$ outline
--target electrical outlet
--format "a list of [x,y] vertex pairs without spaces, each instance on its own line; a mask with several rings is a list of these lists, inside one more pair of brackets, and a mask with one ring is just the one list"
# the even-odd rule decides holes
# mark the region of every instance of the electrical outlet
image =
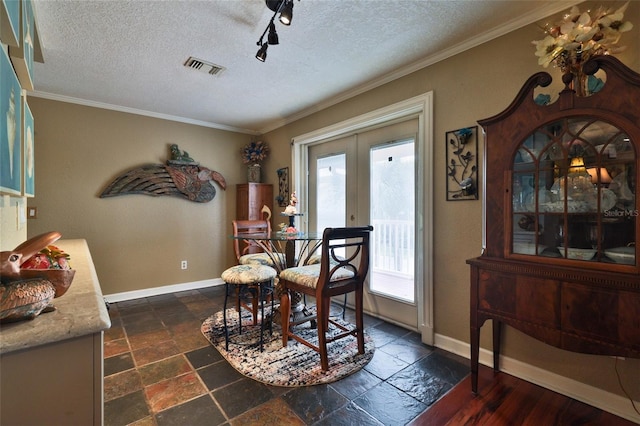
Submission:
[[188,268],[188,264],[187,260],[182,260],[181,263],[181,268],[182,270],[186,270]]

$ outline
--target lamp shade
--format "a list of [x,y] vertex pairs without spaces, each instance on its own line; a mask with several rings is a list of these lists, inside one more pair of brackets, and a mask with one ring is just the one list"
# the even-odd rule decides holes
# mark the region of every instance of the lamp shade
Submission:
[[269,25],[268,42],[269,45],[275,45],[279,44],[279,40],[273,20],[272,20]]
[[[596,183],[607,184],[612,182],[612,179],[608,172],[606,168],[602,167],[603,168],[587,168],[587,172],[591,177],[592,183]],[[601,179],[598,180],[598,171]]]
[[584,173],[587,171],[586,170],[583,157],[575,157],[570,160],[572,161],[571,162],[569,168],[569,173]]

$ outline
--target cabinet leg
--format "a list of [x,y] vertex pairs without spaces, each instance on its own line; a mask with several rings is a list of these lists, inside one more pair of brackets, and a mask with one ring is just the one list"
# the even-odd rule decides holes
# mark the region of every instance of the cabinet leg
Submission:
[[499,362],[501,343],[501,338],[502,324],[499,320],[493,319],[492,324],[493,322],[493,366],[494,372],[499,372]]
[[471,327],[470,339],[471,347],[471,380],[472,392],[477,395],[478,381],[479,354],[480,328],[476,327]]

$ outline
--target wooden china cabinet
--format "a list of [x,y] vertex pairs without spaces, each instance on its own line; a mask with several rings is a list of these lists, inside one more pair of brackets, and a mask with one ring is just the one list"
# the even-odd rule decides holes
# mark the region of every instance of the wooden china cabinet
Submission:
[[[483,210],[483,254],[467,261],[471,270],[470,318],[472,390],[477,393],[480,329],[487,319],[493,322],[493,369],[498,372],[502,325],[506,324],[555,347],[585,353],[640,358],[640,266],[637,243],[640,239],[640,203],[638,199],[640,160],[640,76],[612,56],[598,56],[586,62],[583,69],[600,90],[580,98],[572,89],[571,74],[563,75],[564,88],[555,102],[546,104],[534,101],[534,91],[542,91],[552,82],[549,74],[541,72],[529,78],[509,107],[499,115],[479,121],[486,133],[484,154],[485,174]],[[595,77],[601,78],[605,85],[596,85]]]

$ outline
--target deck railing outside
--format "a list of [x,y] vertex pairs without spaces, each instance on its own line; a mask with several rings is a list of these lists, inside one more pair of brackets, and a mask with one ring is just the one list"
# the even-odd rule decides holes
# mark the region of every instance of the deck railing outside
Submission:
[[414,271],[415,226],[413,221],[399,220],[373,220],[372,223],[374,230],[371,236],[371,243],[370,256],[371,266],[377,270],[396,273],[406,275],[413,275]]

